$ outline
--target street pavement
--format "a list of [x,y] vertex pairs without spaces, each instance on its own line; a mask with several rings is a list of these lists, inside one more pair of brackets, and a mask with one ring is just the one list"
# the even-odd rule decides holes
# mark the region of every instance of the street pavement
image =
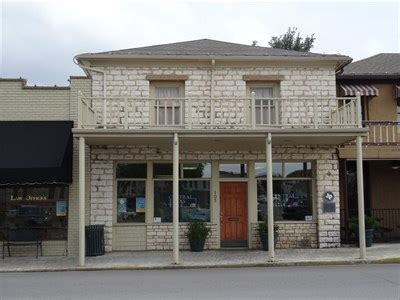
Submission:
[[121,271],[86,271],[64,272],[4,273],[0,273],[0,300],[15,299],[142,299],[395,299],[400,300],[400,265],[364,265],[288,267],[230,268],[208,269],[143,270]]

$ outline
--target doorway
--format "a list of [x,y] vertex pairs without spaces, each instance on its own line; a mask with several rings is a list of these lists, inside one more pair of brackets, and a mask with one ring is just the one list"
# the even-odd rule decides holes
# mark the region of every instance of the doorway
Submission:
[[220,211],[221,247],[248,247],[248,229],[247,196],[247,182],[220,182]]

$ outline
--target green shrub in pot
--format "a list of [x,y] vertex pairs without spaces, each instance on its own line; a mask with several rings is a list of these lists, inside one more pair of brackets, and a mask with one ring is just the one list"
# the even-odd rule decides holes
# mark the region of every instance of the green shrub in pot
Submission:
[[[370,247],[372,245],[374,233],[374,230],[378,228],[379,226],[379,222],[376,218],[366,215],[365,216],[365,225],[366,247]],[[354,232],[357,238],[358,241],[359,239],[359,223],[358,218],[354,217],[349,220],[349,229]]]
[[[259,222],[258,225],[257,230],[258,230],[262,246],[262,248],[264,251],[268,251],[268,219],[264,217],[263,221]],[[276,224],[274,224],[274,243],[276,244],[279,232],[279,226]]]
[[205,242],[208,237],[210,234],[211,230],[207,227],[205,222],[195,220],[197,221],[191,221],[189,224],[187,234],[186,234],[190,244],[191,250],[191,251],[195,252],[199,252],[203,251]]

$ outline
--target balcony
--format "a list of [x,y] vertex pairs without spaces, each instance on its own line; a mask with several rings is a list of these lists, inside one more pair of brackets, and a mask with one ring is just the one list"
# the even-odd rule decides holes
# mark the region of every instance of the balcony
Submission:
[[369,129],[367,137],[364,140],[364,144],[375,145],[400,145],[400,122],[392,121],[363,121],[363,126],[368,127]]
[[284,129],[355,129],[360,127],[360,100],[356,97],[333,97],[267,98],[257,99],[253,96],[248,98],[201,98],[191,97],[187,98],[165,99],[121,97],[79,97],[78,102],[78,129],[112,129],[139,130],[154,129],[172,131],[178,129],[207,130],[212,129],[229,130]]

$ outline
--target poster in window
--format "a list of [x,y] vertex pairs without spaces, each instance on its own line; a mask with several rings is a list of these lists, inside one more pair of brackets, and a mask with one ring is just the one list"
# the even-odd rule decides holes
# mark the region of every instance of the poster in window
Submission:
[[65,217],[67,214],[67,205],[66,201],[57,201],[56,204],[56,216],[61,217]]
[[117,201],[117,212],[119,213],[123,213],[127,212],[127,199],[125,198],[118,198]]
[[145,212],[145,198],[143,197],[136,197],[136,212]]

